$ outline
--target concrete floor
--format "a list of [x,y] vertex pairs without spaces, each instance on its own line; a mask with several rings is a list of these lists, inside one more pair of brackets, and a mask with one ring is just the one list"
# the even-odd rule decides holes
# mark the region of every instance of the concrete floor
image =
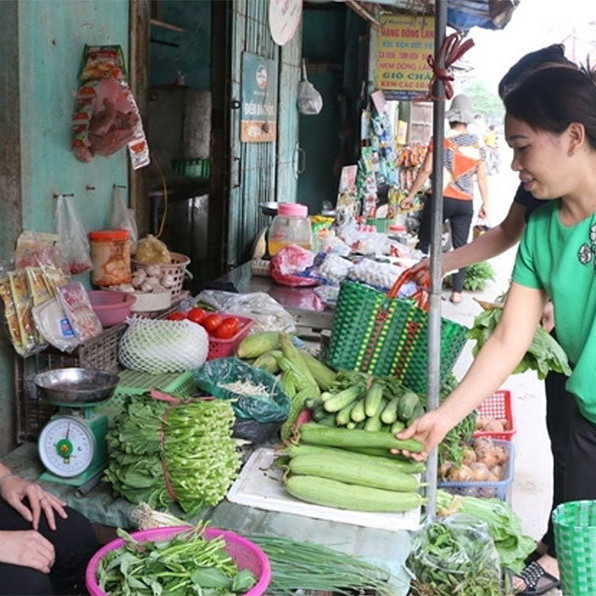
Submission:
[[[539,380],[533,370],[523,374],[510,376],[501,388],[512,392],[514,422],[517,429],[514,441],[516,451],[514,480],[509,501],[516,513],[520,516],[525,533],[538,541],[546,529],[552,496],[552,460],[545,422],[545,403],[544,382]],[[515,247],[490,261],[496,272],[496,280],[488,285],[484,292],[464,292],[463,302],[455,306],[448,300],[449,292],[445,290],[442,305],[442,315],[471,327],[475,316],[482,310],[474,298],[492,301],[507,290],[517,248]],[[517,176],[507,169],[502,169],[501,174],[489,177],[490,198],[489,213],[491,224],[501,222],[509,208],[518,184]],[[462,377],[472,362],[471,349],[474,342],[468,342],[454,370],[458,378]],[[547,593],[552,596],[563,594],[558,589]]]

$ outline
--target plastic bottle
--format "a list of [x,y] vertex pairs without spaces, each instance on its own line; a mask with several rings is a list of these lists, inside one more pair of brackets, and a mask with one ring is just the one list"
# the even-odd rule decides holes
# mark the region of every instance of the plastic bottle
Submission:
[[97,286],[111,286],[130,282],[132,277],[131,270],[130,241],[128,229],[114,229],[112,230],[101,230],[91,231],[89,235],[92,263],[93,261],[92,283]]
[[310,221],[308,217],[308,208],[304,205],[293,203],[278,203],[278,212],[271,224],[268,236],[268,251],[270,256],[275,256],[281,249],[290,244],[294,244],[302,247],[308,250],[312,250],[312,233]]

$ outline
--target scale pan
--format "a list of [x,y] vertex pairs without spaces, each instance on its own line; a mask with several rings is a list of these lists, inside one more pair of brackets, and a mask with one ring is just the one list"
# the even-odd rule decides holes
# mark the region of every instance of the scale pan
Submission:
[[76,404],[87,405],[92,405],[100,403],[111,397],[119,381],[118,375],[105,371],[88,368],[64,368],[50,370],[36,374],[33,380],[35,385],[43,394],[49,402],[55,405],[62,405],[71,406]]

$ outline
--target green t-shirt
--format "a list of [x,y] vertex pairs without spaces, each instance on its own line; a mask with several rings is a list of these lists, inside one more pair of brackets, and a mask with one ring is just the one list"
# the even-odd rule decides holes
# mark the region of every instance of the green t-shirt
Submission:
[[557,338],[575,368],[566,385],[567,390],[577,396],[579,409],[587,419],[596,424],[596,213],[575,225],[568,228],[561,224],[559,216],[560,200],[551,200],[534,212],[529,220],[519,248],[513,273],[513,281],[529,288],[544,289],[552,301],[554,308]]

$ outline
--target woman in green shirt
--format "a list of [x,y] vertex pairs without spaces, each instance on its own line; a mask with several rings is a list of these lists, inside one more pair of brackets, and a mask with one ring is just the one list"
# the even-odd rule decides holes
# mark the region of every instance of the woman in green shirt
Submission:
[[[518,172],[523,187],[536,198],[548,200],[531,217],[525,230],[516,260],[510,292],[500,323],[477,357],[459,386],[439,408],[421,417],[401,434],[400,438],[414,437],[426,444],[426,452],[415,459],[424,458],[442,439],[449,430],[502,384],[522,358],[530,344],[547,298],[553,301],[558,339],[574,366],[566,388],[575,398],[576,409],[571,427],[571,436],[564,486],[564,501],[596,499],[596,259],[596,74],[560,65],[550,65],[527,76],[504,98],[506,110],[505,139],[513,150],[512,169]],[[523,590],[522,594],[541,594],[558,574],[554,544],[517,583]]]

